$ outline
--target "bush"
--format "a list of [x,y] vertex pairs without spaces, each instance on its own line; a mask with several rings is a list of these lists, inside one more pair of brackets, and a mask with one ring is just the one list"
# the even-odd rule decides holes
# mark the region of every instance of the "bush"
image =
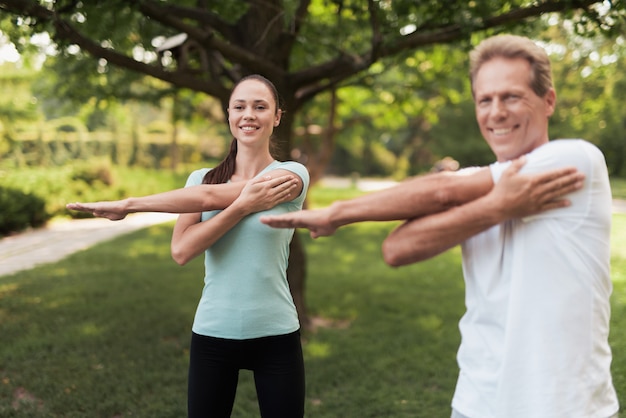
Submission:
[[95,162],[97,163],[87,162],[75,166],[71,178],[74,181],[82,181],[88,185],[93,186],[98,181],[107,186],[113,185],[114,181],[111,165],[108,161]]
[[0,213],[0,236],[2,236],[31,227],[37,227],[42,225],[50,218],[45,209],[45,202],[42,198],[30,193],[25,193],[16,189],[0,186],[0,206],[2,210]]

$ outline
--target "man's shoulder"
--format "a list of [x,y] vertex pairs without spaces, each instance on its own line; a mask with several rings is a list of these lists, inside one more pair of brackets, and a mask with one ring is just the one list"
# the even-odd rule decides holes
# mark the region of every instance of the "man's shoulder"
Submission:
[[548,142],[532,151],[531,154],[535,153],[558,152],[595,152],[602,153],[595,144],[583,139],[556,139]]
[[604,155],[597,146],[590,142],[583,139],[557,139],[548,142],[529,153],[529,160],[530,164],[537,163],[540,165],[547,164],[553,167],[561,165],[572,165],[576,166],[589,164],[604,163]]

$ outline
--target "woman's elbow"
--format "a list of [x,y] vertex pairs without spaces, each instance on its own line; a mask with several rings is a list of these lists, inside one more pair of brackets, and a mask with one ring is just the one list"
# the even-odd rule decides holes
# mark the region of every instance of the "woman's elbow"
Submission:
[[186,264],[190,261],[191,257],[189,257],[188,253],[179,248],[175,246],[171,246],[171,256],[174,261],[178,264],[182,266]]

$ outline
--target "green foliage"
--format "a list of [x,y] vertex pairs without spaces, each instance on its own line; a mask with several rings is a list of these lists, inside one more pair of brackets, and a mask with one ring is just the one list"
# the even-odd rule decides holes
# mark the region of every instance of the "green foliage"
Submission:
[[[19,190],[22,195],[31,196],[36,194],[44,205],[43,216],[31,217],[31,222],[21,226],[8,232],[18,230],[28,226],[39,226],[48,219],[55,217],[86,217],[91,215],[81,212],[67,211],[65,205],[70,202],[84,201],[116,200],[131,196],[145,195],[183,187],[188,172],[177,172],[127,168],[111,165],[107,160],[94,160],[56,168],[25,168],[17,170],[0,170],[0,187]],[[11,211],[5,212],[8,226],[29,213],[21,206],[13,206]],[[0,216],[5,216],[4,205]],[[18,213],[21,207],[24,213]]]
[[612,229],[613,233],[611,239],[612,254],[611,261],[611,272],[614,286],[612,297],[611,322],[610,341],[615,358],[612,366],[613,378],[623,410],[623,406],[626,402],[626,368],[622,358],[622,353],[626,353],[626,232],[626,215],[614,215]]
[[613,198],[620,199],[626,200],[626,178],[611,177],[610,179]]
[[[42,84],[49,98],[65,97],[81,103],[97,102],[100,110],[113,100],[133,99],[156,103],[165,98],[172,99],[189,90],[209,95],[224,103],[234,82],[246,74],[261,73],[273,80],[295,116],[316,96],[338,89],[384,85],[368,98],[363,114],[366,118],[372,107],[383,108],[391,103],[401,103],[402,113],[382,112],[370,123],[373,127],[407,125],[407,131],[399,135],[401,148],[408,144],[421,149],[414,153],[402,152],[396,153],[421,171],[431,157],[421,146],[429,140],[428,129],[437,119],[438,111],[453,99],[455,86],[442,88],[447,73],[456,73],[460,56],[472,41],[493,33],[505,31],[535,34],[547,24],[543,17],[561,13],[583,34],[607,33],[616,37],[623,24],[624,2],[596,2],[582,4],[552,0],[542,2],[477,0],[425,1],[404,0],[364,2],[360,0],[253,2],[242,0],[226,2],[158,1],[28,2],[9,0],[0,5],[5,14],[0,27],[21,50],[32,44],[29,35],[45,32],[54,40],[57,53],[46,62],[49,76]],[[196,99],[184,97],[178,108],[172,107],[173,120],[191,119]],[[286,156],[291,148],[294,118],[288,112],[280,128]],[[161,50],[162,41],[182,33],[187,35],[186,43]],[[369,134],[362,142],[368,144],[381,138],[380,132],[370,133],[367,121],[359,133]],[[391,88],[384,81],[392,81],[397,88]],[[402,123],[406,113],[410,114],[408,123]]]
[[31,193],[25,193],[20,190],[0,185],[0,215],[0,237],[11,233],[20,231],[29,227],[38,227],[44,224],[50,218],[49,214],[45,211],[45,200]]
[[71,176],[71,181],[76,181],[83,182],[88,185],[91,186],[97,185],[98,182],[105,186],[110,186],[114,184],[114,180],[110,161],[104,160],[96,162],[78,164],[73,168],[73,172]]
[[584,138],[598,145],[605,155],[611,176],[626,176],[626,138],[625,134],[626,116],[623,91],[626,86],[626,75],[623,70],[626,60],[626,40],[622,37],[615,40],[599,37],[583,37],[572,34],[573,29],[568,30],[566,25],[553,25],[545,36],[549,38],[557,96],[557,109],[551,121],[551,136],[565,138]]
[[[170,225],[162,225],[136,232],[74,255],[61,262],[0,278],[0,332],[3,342],[0,347],[0,417],[98,417],[131,416],[139,418],[168,418],[185,416],[186,381],[190,327],[202,284],[202,263],[200,258],[181,268],[169,259]],[[310,418],[417,417],[448,417],[458,370],[455,357],[460,338],[457,324],[463,312],[463,284],[458,247],[429,261],[395,269],[385,266],[380,255],[380,243],[396,223],[365,223],[342,228],[334,237],[311,240],[305,232],[300,232],[309,257],[308,304],[316,329],[304,336],[303,345],[307,377],[306,416]],[[610,341],[614,352],[612,368],[616,388],[622,404],[626,403],[626,254],[626,216],[614,216],[612,265],[614,284]],[[250,372],[242,372],[232,418],[245,418],[259,416],[254,385]]]

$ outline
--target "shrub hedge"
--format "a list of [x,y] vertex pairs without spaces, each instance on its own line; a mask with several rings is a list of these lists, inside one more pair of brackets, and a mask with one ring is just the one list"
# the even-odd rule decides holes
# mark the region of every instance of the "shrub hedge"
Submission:
[[29,227],[37,227],[43,225],[50,217],[45,208],[46,203],[44,199],[32,193],[26,193],[20,190],[0,185],[0,236],[23,230]]
[[167,170],[156,170],[115,166],[107,160],[76,161],[71,165],[52,167],[9,169],[0,169],[0,237],[32,227],[39,227],[52,218],[58,217],[83,218],[92,216],[87,213],[66,210],[65,205],[70,202],[80,201],[85,202],[92,201],[115,200],[131,196],[138,196],[160,192],[183,186],[187,175],[191,170],[199,167],[182,168],[180,173]]

